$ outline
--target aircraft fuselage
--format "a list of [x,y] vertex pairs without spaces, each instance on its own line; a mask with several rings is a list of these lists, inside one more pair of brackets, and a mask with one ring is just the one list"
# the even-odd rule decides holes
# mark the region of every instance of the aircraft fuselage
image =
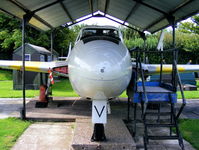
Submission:
[[131,76],[132,70],[132,66],[130,57],[129,53],[127,49],[121,40],[115,41],[103,39],[98,37],[93,37],[97,39],[86,40],[88,41],[81,40],[77,41],[69,57],[68,68],[69,66],[69,78],[71,82],[73,89],[82,97],[88,97],[94,100],[102,100],[118,96],[125,90],[129,83]]

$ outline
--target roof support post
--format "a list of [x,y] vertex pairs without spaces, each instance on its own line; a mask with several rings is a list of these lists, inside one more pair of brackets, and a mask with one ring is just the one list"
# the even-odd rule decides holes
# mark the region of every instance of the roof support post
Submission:
[[[177,91],[177,79],[176,81],[177,77],[177,67],[176,69],[177,65],[176,67],[177,61],[177,52],[175,49],[173,52],[173,58],[172,73],[172,84],[174,89],[172,90]],[[175,17],[171,15],[170,14],[167,18],[167,19],[169,23],[172,27],[172,34],[173,38],[172,43],[173,48],[175,48],[175,28],[176,26],[175,21]]]
[[170,15],[166,17],[168,18],[167,19],[169,23],[172,27],[172,38],[173,36],[172,45],[174,49],[175,47],[175,29],[176,25],[175,21],[175,17],[171,15]]
[[51,30],[51,61],[53,61],[53,50],[54,38],[53,39],[54,35],[54,30]]
[[28,13],[30,14],[26,14],[23,16],[22,25],[22,88],[23,92],[22,90],[23,98],[23,106],[21,110],[21,119],[26,119],[26,100],[25,85],[25,50],[26,34],[26,26],[27,24],[34,14],[35,13]]
[[[176,81],[177,77],[177,69],[176,71],[177,67],[176,69],[177,66],[174,64],[177,64],[177,52],[175,49],[173,52],[173,79],[172,77],[173,81],[173,86],[175,91],[177,91],[177,79]],[[171,23],[173,32],[172,33],[173,39],[172,44],[174,49],[175,47],[175,17],[172,16],[171,19]]]
[[139,31],[138,34],[139,32],[140,37],[144,40],[146,40],[146,36],[144,32]]
[[104,12],[104,16],[107,14],[107,10],[109,6],[110,0],[106,0],[105,5]]
[[[144,52],[145,50],[146,48],[146,36],[144,32],[138,32],[140,36],[143,40],[144,41],[144,45],[143,48],[144,46]],[[148,59],[146,55],[146,54],[147,53],[143,52],[143,59],[144,63],[147,63]]]
[[53,30],[51,30],[50,37],[50,43],[51,57],[51,61],[53,61]]
[[93,0],[88,0],[89,5],[92,16],[93,16]]

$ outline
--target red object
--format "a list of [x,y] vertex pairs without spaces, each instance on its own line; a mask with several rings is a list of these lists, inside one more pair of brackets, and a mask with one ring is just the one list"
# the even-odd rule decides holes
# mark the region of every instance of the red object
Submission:
[[49,77],[52,85],[53,83],[54,85],[54,81],[52,71],[49,71]]
[[68,66],[64,67],[54,68],[54,71],[56,71],[60,73],[68,74]]
[[40,92],[39,101],[42,102],[47,102],[47,98],[45,94],[46,92],[46,88],[48,88],[44,85],[41,85],[40,88]]

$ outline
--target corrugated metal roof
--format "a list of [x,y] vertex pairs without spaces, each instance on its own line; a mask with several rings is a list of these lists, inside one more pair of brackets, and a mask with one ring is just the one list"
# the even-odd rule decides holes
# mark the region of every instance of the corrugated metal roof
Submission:
[[32,1],[26,0],[0,0],[0,10],[16,17],[22,19],[23,15],[32,11],[35,13],[31,19],[29,23],[34,26],[40,29],[45,31],[51,29],[67,23],[74,24],[80,18],[86,16],[90,14],[94,14],[95,12],[100,11],[106,16],[106,14],[114,17],[133,25],[141,31],[148,31],[153,33],[169,25],[169,23],[166,18],[171,15],[175,17],[175,21],[179,21],[191,16],[199,12],[199,0],[121,0],[59,0],[36,0]]

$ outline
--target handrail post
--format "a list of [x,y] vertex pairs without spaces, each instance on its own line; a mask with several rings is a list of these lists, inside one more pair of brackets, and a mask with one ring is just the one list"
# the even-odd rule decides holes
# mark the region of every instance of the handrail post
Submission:
[[163,65],[163,51],[159,52],[161,53],[161,60],[160,73],[159,85],[161,85],[162,81],[162,77]]
[[144,106],[143,115],[143,119],[145,116],[146,110],[148,102],[148,100],[146,92],[145,84],[144,79],[144,75],[142,67],[141,59],[140,52],[139,53],[138,57],[140,72],[141,72],[142,86],[145,100],[144,101]]

